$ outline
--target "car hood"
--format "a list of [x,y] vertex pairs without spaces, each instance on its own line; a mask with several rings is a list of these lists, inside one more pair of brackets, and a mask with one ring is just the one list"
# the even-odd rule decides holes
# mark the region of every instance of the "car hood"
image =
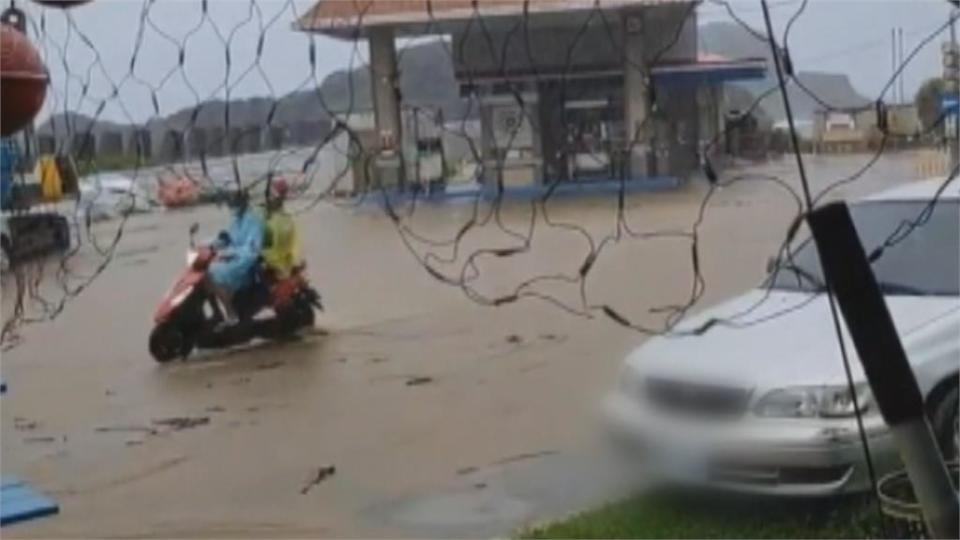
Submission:
[[[783,386],[784,382],[799,385],[835,384],[845,380],[843,367],[835,329],[826,295],[779,291],[754,290],[683,321],[676,329],[678,333],[704,327],[712,320],[727,321],[715,323],[700,335],[654,337],[628,356],[627,364],[639,374],[711,384],[726,384],[748,387]],[[928,323],[960,310],[960,298],[947,296],[887,296],[886,301],[905,346],[909,350],[909,334]],[[841,320],[843,334],[854,377],[863,380],[863,373],[856,352]],[[731,316],[749,309],[759,302],[759,306],[747,314],[730,321]]]

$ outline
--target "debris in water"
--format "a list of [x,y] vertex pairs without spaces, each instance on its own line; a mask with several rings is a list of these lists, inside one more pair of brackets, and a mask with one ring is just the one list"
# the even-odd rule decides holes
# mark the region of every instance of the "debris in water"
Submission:
[[[560,452],[556,450],[542,450],[544,451],[531,452],[518,454],[502,458],[490,463],[487,467],[496,467],[520,461],[554,455]],[[460,476],[472,474],[479,470],[479,466],[467,466],[459,469],[455,472]]]
[[130,267],[141,266],[148,264],[150,260],[143,258],[138,258],[125,263],[122,266]]
[[516,334],[511,334],[506,337],[506,342],[512,344],[519,344],[523,342],[523,338],[520,336]]
[[155,420],[153,420],[153,424],[168,427],[175,431],[194,428],[199,426],[208,424],[210,419],[206,416],[200,417],[173,417]]
[[37,428],[39,424],[35,421],[28,421],[26,418],[18,417],[14,419],[14,428],[18,431],[31,431]]
[[269,370],[278,368],[284,365],[286,362],[279,360],[275,361],[269,362],[255,366],[255,370]]
[[329,477],[335,474],[336,470],[335,466],[330,465],[319,468],[314,478],[311,479],[301,490],[301,494],[305,495],[314,487],[318,485]]
[[374,357],[370,358],[370,363],[382,363],[387,361],[388,360],[384,357]]
[[214,406],[207,407],[205,410],[206,412],[217,413],[225,412],[226,409],[223,407],[218,405],[214,405]]
[[483,489],[487,487],[487,484],[484,482],[476,482],[473,487],[476,489]]
[[149,435],[156,435],[157,433],[156,429],[144,426],[103,426],[95,428],[95,431],[103,433],[112,432],[139,432],[146,433]]
[[52,436],[35,436],[31,437],[27,437],[23,439],[23,442],[28,444],[35,443],[50,443],[55,442],[56,438]]
[[421,376],[417,377],[413,377],[409,378],[406,382],[406,386],[416,386],[426,384],[433,382],[434,378],[427,376]]
[[139,255],[151,254],[159,251],[159,245],[151,245],[140,248],[137,248],[119,251],[115,255],[115,259],[121,259],[135,257]]
[[143,444],[143,440],[129,440],[124,444],[127,446],[138,446]]
[[560,453],[556,450],[543,450],[543,451],[524,453],[519,454],[503,458],[491,463],[491,466],[503,465],[519,461],[543,457],[554,455]]

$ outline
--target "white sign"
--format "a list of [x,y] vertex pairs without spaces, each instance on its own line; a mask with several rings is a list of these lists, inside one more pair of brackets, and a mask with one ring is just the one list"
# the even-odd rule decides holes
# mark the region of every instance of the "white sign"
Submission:
[[495,106],[492,111],[492,124],[495,146],[502,149],[508,148],[513,149],[531,147],[533,143],[532,128],[529,121],[523,110],[518,104]]

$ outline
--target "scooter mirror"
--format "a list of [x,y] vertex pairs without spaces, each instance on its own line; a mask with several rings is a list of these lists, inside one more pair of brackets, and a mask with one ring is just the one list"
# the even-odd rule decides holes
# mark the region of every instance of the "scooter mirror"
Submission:
[[199,229],[199,225],[196,221],[189,227],[189,232],[190,246],[194,248],[195,242],[195,236]]

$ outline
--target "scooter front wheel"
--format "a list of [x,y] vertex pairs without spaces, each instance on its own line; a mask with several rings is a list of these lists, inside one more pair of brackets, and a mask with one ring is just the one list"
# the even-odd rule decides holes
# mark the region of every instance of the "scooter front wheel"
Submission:
[[149,338],[149,350],[154,359],[160,363],[165,363],[173,360],[177,358],[186,357],[191,351],[193,346],[189,338],[179,326],[170,322],[166,322],[160,324],[153,329]]

